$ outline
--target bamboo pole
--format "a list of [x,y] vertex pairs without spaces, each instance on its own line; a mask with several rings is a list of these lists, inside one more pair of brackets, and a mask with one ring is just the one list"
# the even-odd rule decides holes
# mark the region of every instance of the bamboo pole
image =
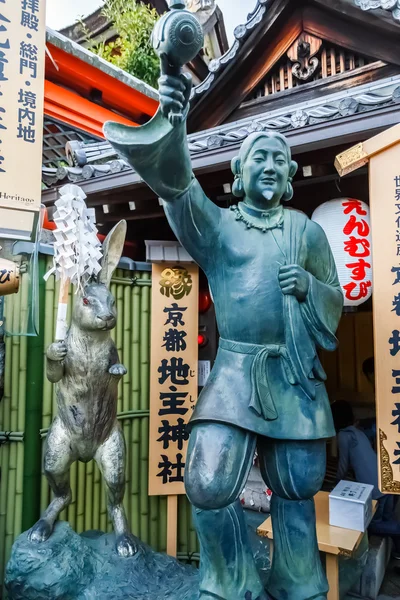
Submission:
[[[17,401],[18,405],[17,416],[17,430],[21,431],[25,431],[26,395],[27,367],[27,357],[28,339],[25,335],[20,338],[19,369],[19,384]],[[15,499],[15,510],[14,533],[14,538],[12,542],[22,533],[22,528],[24,481],[24,444],[16,444],[17,460],[16,482]],[[21,300],[20,321],[20,325],[28,322],[29,292],[29,274],[24,274],[22,278]]]
[[[131,362],[130,366],[131,374],[131,407],[133,411],[138,411],[140,406],[140,345],[140,317],[141,299],[140,288],[136,287],[131,290],[132,314],[131,357]],[[132,425],[131,456],[131,482],[130,505],[131,525],[132,531],[135,535],[140,536],[140,432],[140,423],[139,419],[134,419]]]
[[[139,406],[141,410],[149,410],[149,323],[150,301],[150,287],[143,287],[140,289],[141,299],[140,345],[140,402]],[[141,450],[140,477],[140,506],[141,518],[140,537],[145,543],[149,543],[149,508],[148,485],[148,466],[149,444],[149,418],[142,418],[140,426],[141,436],[140,446]]]
[[145,543],[149,543],[149,507],[148,484],[148,469],[149,441],[148,435],[149,425],[149,418],[143,418],[140,422],[140,501],[140,539]]
[[[122,283],[124,308],[123,321],[123,363],[127,369],[127,373],[124,377],[121,384],[123,391],[122,395],[123,399],[122,408],[124,412],[129,411],[131,403],[130,393],[131,387],[131,370],[130,366],[131,362],[132,324],[131,289]],[[123,429],[126,451],[125,478],[126,482],[124,500],[124,505],[127,516],[128,522],[130,522],[131,512],[131,504],[130,499],[132,487],[132,473],[131,468],[132,462],[132,458],[131,454],[132,450],[132,419],[124,419],[123,424]],[[124,278],[120,281],[125,281],[129,272],[123,272]]]
[[[116,344],[119,357],[123,363],[124,357],[123,347],[124,335],[124,286],[118,283],[117,288],[117,295],[116,300],[118,317],[117,321],[116,330]],[[118,385],[118,412],[122,412],[123,408],[123,384]],[[118,277],[121,277],[122,271],[119,269],[117,269],[116,273]]]
[[[0,485],[0,581],[3,581],[3,576],[5,564],[5,554],[7,507],[9,479],[10,444],[4,444],[1,449],[2,485]],[[4,394],[2,402],[2,428],[7,431],[11,431],[11,382],[12,360],[11,350],[12,340],[10,337],[5,337],[5,343],[6,361],[4,379]],[[5,316],[6,322],[12,320],[12,302],[6,300],[5,307]]]
[[84,530],[84,524],[85,502],[85,477],[86,473],[85,464],[79,461],[78,466],[78,475],[77,498],[77,522],[76,529],[77,533],[82,533]]
[[93,461],[94,478],[93,489],[93,509],[92,507],[93,519],[92,528],[96,530],[100,530],[100,522],[101,500],[101,476],[100,471],[96,463]]
[[76,531],[77,509],[77,471],[78,469],[77,462],[74,462],[70,468],[70,483],[72,495],[72,499],[70,504],[67,509],[67,520],[72,528]]
[[[185,554],[188,554],[189,550],[188,529],[188,509],[185,496],[180,496],[178,503],[178,541],[177,552]],[[169,528],[169,522],[168,525]]]
[[101,506],[100,527],[101,531],[106,532],[107,530],[108,523],[107,504],[107,500],[106,491],[103,479],[102,481],[101,492]]
[[[13,442],[10,446],[9,473],[7,503],[6,530],[5,555],[5,561],[7,562],[9,558],[14,537],[15,503],[17,467],[17,445]],[[10,427],[11,431],[16,431],[18,426],[18,404],[20,384],[19,378],[20,356],[20,345],[21,341],[20,337],[14,335],[11,339],[12,355],[11,378],[11,418]],[[18,331],[20,326],[21,306],[21,295],[18,294],[13,297],[13,311],[12,328],[13,332]]]
[[[42,418],[42,428],[47,430],[50,426],[52,421],[52,407],[53,385],[48,381],[46,373],[46,354],[48,346],[53,342],[54,320],[55,287],[55,277],[51,276],[47,281],[45,287],[45,306],[44,310],[46,317],[44,323],[44,337],[43,360],[43,395]],[[48,505],[50,496],[49,488],[47,480],[42,474],[41,483],[41,495],[40,508],[42,513]],[[52,261],[50,256],[47,261],[46,270],[49,270]],[[42,454],[45,444],[45,438],[42,441]]]
[[159,518],[159,496],[154,496],[150,498],[150,508],[149,541],[150,545],[154,550],[158,551],[158,540]]
[[85,513],[84,526],[86,531],[92,529],[93,505],[93,472],[94,468],[93,461],[90,461],[86,466],[86,490],[85,509]]
[[22,530],[24,531],[31,527],[40,516],[41,476],[41,441],[38,433],[42,425],[42,411],[44,380],[43,375],[43,361],[45,306],[45,291],[46,287],[43,277],[45,272],[46,258],[40,255],[39,262],[39,331],[38,336],[29,337],[27,341],[27,382],[25,398],[26,417],[25,422],[25,445],[24,452],[25,458],[24,467],[23,500],[23,511]]

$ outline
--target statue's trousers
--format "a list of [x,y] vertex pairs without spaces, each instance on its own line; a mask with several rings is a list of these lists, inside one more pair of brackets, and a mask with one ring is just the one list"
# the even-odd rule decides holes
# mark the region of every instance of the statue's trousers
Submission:
[[314,496],[322,486],[326,463],[325,441],[290,441],[261,438],[238,428],[222,424],[204,423],[194,425],[191,435],[186,476],[186,490],[194,508],[195,522],[201,545],[201,569],[200,598],[214,598],[222,600],[255,600],[265,598],[261,582],[256,570],[247,534],[242,507],[237,498],[245,485],[252,460],[254,449],[257,442],[261,469],[265,482],[273,492],[271,510],[274,534],[274,548],[271,572],[267,588],[268,594],[276,600],[308,600],[327,597],[328,585],[320,560],[316,536]]

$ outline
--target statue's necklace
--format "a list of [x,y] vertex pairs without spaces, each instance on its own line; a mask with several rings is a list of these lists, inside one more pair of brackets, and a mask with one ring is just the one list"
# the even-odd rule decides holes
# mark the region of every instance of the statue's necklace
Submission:
[[245,224],[247,229],[251,229],[252,228],[260,230],[265,233],[269,230],[276,228],[282,228],[283,224],[283,208],[281,205],[274,209],[271,209],[267,211],[262,211],[249,206],[244,202],[239,202],[239,205],[233,205],[229,208],[235,213],[236,220],[241,221]]

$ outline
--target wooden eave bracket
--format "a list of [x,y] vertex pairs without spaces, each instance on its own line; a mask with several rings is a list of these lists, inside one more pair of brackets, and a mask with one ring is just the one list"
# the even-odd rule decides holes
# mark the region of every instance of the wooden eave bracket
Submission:
[[341,177],[346,175],[354,171],[367,164],[372,157],[393,146],[400,143],[400,124],[391,128],[364,142],[358,144],[336,156],[335,163],[335,167]]

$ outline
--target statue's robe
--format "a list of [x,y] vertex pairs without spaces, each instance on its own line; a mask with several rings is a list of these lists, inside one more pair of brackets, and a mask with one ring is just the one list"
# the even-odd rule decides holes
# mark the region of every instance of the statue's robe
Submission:
[[[265,213],[265,232],[255,228],[247,228],[244,221],[236,218],[236,211],[221,209],[208,199],[192,173],[186,137],[185,123],[173,129],[159,111],[151,122],[138,130],[115,124],[105,124],[105,134],[111,143],[163,200],[167,218],[177,238],[207,275],[215,307],[219,332],[221,337],[219,351],[211,374],[199,398],[191,423],[213,421],[235,425],[260,435],[278,439],[305,440],[328,438],[335,435],[329,403],[324,383],[325,375],[317,354],[317,347],[327,350],[335,350],[337,342],[335,335],[343,307],[343,298],[330,246],[322,229],[299,211],[279,208]],[[278,279],[280,266],[296,264],[308,271],[309,289],[305,302],[299,302],[294,295],[283,295]]]

